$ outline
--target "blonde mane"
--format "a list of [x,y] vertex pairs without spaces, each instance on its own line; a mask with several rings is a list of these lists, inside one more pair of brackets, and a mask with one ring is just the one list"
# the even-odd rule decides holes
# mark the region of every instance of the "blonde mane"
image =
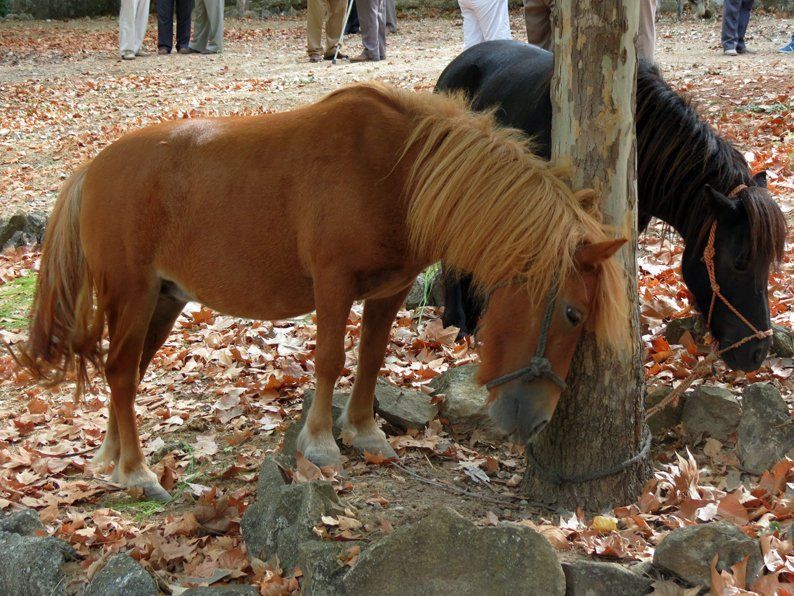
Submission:
[[[346,87],[333,95],[349,90],[368,91],[380,96],[398,110],[414,116],[415,124],[406,141],[401,159],[410,153],[415,156],[407,185],[409,239],[416,254],[435,261],[441,260],[459,270],[472,273],[479,290],[487,294],[501,283],[522,276],[526,277],[526,288],[535,304],[545,302],[554,279],[560,288],[575,270],[574,255],[580,244],[606,241],[614,237],[612,231],[600,222],[600,215],[582,204],[587,201],[573,193],[563,180],[564,170],[533,154],[531,140],[519,130],[498,126],[492,112],[473,113],[462,95],[413,93],[375,83]],[[600,341],[612,341],[629,311],[620,267],[616,259],[608,259],[601,267],[599,282],[592,304],[592,327]]]

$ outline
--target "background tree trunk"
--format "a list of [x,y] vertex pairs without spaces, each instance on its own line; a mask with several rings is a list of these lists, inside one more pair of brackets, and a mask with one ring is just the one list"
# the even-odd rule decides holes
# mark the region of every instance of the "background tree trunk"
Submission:
[[[573,188],[595,188],[605,219],[630,241],[618,254],[624,266],[631,311],[624,324],[625,349],[607,352],[598,349],[588,333],[576,352],[568,380],[569,388],[562,396],[551,422],[532,448],[532,454],[544,469],[563,477],[580,477],[598,473],[630,458],[640,451],[649,431],[644,420],[644,387],[637,290],[636,243],[637,238],[635,133],[634,122],[637,60],[635,45],[640,8],[636,0],[557,0],[554,76],[552,82],[553,123],[552,132],[552,152],[555,159],[570,157],[573,165]],[[634,501],[651,472],[647,457],[616,474],[584,482],[556,482],[530,464],[523,482],[523,490],[533,499],[572,508],[578,506],[593,510]]]

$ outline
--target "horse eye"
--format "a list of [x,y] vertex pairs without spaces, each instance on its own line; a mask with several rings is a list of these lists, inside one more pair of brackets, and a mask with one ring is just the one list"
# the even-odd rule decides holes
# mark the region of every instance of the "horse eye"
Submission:
[[570,306],[567,306],[565,313],[566,317],[570,323],[574,326],[576,326],[580,324],[582,320],[582,313]]
[[748,267],[749,263],[749,258],[745,255],[740,255],[736,260],[733,265],[737,271],[746,271]]

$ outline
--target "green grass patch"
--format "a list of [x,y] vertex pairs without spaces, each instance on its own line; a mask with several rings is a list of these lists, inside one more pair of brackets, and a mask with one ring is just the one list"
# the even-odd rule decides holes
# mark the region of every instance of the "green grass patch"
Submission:
[[119,500],[107,502],[106,506],[121,513],[126,513],[132,515],[136,522],[142,522],[155,515],[166,510],[165,504],[155,501],[141,501],[131,497]]
[[18,331],[27,327],[29,313],[35,289],[36,275],[31,273],[4,284],[0,285],[0,327],[13,331]]

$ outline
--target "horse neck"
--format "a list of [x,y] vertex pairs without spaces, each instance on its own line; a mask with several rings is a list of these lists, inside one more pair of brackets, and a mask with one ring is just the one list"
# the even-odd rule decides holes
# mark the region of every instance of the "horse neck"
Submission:
[[638,77],[637,104],[638,186],[641,215],[657,217],[672,226],[687,242],[700,236],[702,228],[712,219],[707,197],[704,188],[707,184],[726,195],[739,184],[750,184],[751,175],[748,166],[740,154],[724,140],[705,122],[700,119],[692,107],[657,75],[645,66]]

